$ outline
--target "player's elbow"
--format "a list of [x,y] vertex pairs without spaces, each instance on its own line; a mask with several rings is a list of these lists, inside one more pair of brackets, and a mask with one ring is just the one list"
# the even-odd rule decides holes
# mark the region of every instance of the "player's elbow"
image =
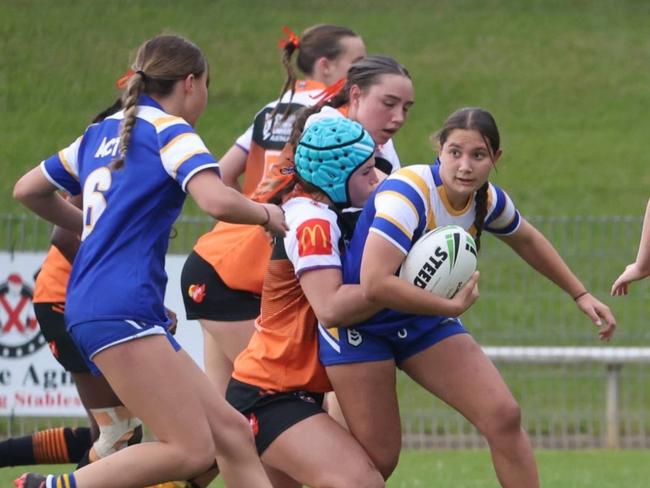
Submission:
[[360,284],[363,297],[370,302],[382,302],[384,298],[384,288],[380,280],[370,279],[362,279]]
[[334,306],[325,306],[323,307],[319,307],[319,310],[315,312],[319,322],[323,327],[328,328],[335,328],[339,327],[343,325],[343,317],[338,308]]
[[16,182],[14,186],[12,195],[14,199],[24,204],[25,204],[32,198],[34,194],[28,182],[26,175],[25,175]]

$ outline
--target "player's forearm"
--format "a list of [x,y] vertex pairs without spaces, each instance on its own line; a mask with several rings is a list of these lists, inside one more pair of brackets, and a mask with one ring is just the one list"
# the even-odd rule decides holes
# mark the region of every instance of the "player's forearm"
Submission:
[[419,315],[436,315],[456,317],[462,312],[454,301],[428,292],[393,275],[380,277],[374,276],[366,276],[362,275],[362,287],[365,298],[372,302],[382,306],[382,308],[389,308],[400,312]]
[[505,240],[531,267],[554,283],[572,297],[575,297],[586,291],[586,287],[582,283],[574,274],[555,248],[539,231],[529,224],[527,224],[526,237],[511,241]]
[[650,198],[647,205],[642,228],[642,233],[636,260],[637,266],[641,272],[650,274]]
[[341,285],[328,301],[327,311],[318,317],[320,322],[327,328],[338,327],[348,327],[356,324],[369,318],[383,308],[379,305],[369,301],[363,295],[360,285]]

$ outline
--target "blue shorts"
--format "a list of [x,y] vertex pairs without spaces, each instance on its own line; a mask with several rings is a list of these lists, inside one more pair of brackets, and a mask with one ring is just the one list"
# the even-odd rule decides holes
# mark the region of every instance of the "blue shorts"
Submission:
[[403,319],[386,324],[373,324],[366,322],[361,326],[356,328],[346,327],[327,329],[319,324],[319,356],[321,361],[325,366],[393,359],[398,366],[404,360],[453,335],[468,332],[458,318],[431,316],[404,315]]
[[143,337],[153,335],[166,335],[175,351],[179,351],[181,347],[168,330],[166,324],[158,324],[132,320],[104,320],[78,323],[70,327],[69,331],[88,366],[92,374],[98,376],[102,373],[91,359],[94,355],[112,346]]

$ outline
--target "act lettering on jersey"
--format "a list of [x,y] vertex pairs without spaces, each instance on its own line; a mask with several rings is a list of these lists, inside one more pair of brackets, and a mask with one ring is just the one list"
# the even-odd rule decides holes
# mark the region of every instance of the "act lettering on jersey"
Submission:
[[115,157],[119,146],[119,137],[116,137],[109,140],[105,137],[104,137],[94,157],[99,158],[109,156]]
[[325,219],[309,219],[301,224],[297,230],[298,248],[299,256],[303,257],[313,255],[330,255],[332,252],[332,246],[330,234],[330,222]]

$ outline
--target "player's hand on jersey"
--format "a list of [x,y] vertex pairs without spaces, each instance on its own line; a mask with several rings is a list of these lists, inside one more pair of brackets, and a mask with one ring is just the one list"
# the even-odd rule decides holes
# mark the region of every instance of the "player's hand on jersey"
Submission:
[[586,293],[577,299],[576,302],[577,306],[586,314],[599,329],[598,333],[601,340],[608,341],[613,337],[617,325],[616,323],[616,319],[608,306],[604,304],[590,294]]
[[263,225],[266,231],[275,236],[284,236],[289,228],[287,224],[286,224],[284,212],[279,206],[272,204],[263,204],[268,211],[269,219],[267,223]]
[[626,266],[624,271],[614,282],[612,286],[611,293],[612,296],[616,296],[627,295],[630,282],[638,281],[649,276],[650,276],[650,272],[641,269],[636,262]]
[[165,312],[167,316],[171,321],[170,325],[168,327],[168,331],[173,335],[176,333],[178,320],[177,322],[177,314],[169,308],[165,307]]
[[467,282],[456,294],[451,300],[454,302],[459,311],[455,316],[459,316],[467,310],[479,297],[478,281],[480,275],[478,271],[475,271]]

